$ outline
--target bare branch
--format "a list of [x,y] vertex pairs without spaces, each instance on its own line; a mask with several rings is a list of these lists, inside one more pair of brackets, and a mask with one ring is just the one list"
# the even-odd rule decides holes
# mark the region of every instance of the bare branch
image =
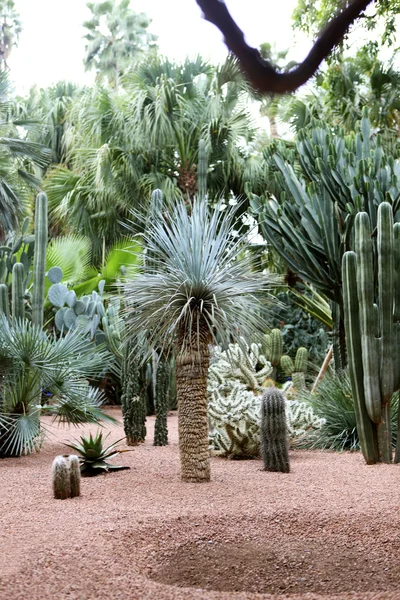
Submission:
[[336,45],[340,42],[350,26],[361,14],[373,0],[354,0],[350,5],[331,20],[322,32],[305,60],[289,73],[279,73],[266,61],[262,58],[258,50],[247,45],[243,33],[231,16],[223,0],[196,0],[203,12],[205,19],[217,26],[224,36],[226,45],[237,57],[241,67],[254,87],[262,93],[282,93],[294,91],[310,79],[322,62],[331,52]]

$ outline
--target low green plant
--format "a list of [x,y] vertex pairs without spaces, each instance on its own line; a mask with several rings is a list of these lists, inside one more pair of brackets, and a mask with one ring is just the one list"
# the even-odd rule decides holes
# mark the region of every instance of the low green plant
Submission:
[[81,475],[86,476],[94,476],[105,472],[130,469],[130,467],[110,464],[108,461],[123,452],[128,452],[129,449],[117,450],[116,445],[125,438],[123,438],[111,444],[105,448],[104,443],[109,434],[103,439],[103,432],[99,431],[94,437],[91,432],[89,437],[82,435],[80,441],[76,440],[76,444],[64,444],[79,454]]
[[[310,430],[295,446],[310,449],[324,449],[338,451],[348,450],[353,451],[360,450],[359,438],[357,432],[354,404],[349,376],[347,370],[339,373],[328,372],[317,388],[316,392],[312,393],[303,391],[298,397],[300,401],[308,404],[316,415],[326,420],[321,428],[316,430]],[[392,402],[397,403],[397,399],[395,396]],[[391,429],[395,434],[396,426]],[[393,410],[393,414],[397,414],[397,410]],[[395,446],[395,438],[392,442]]]
[[[46,333],[39,327],[25,321],[10,322],[4,314],[0,314],[0,415],[0,457],[17,456],[30,453],[39,449],[45,431],[44,426],[40,421],[41,414],[49,414],[61,422],[76,424],[86,422],[97,423],[101,420],[116,421],[101,410],[103,395],[99,390],[89,385],[88,380],[92,381],[101,376],[110,361],[110,356],[104,347],[97,346],[81,335],[79,331],[71,331],[61,338]],[[38,393],[42,389],[46,391],[47,400],[38,398]]]

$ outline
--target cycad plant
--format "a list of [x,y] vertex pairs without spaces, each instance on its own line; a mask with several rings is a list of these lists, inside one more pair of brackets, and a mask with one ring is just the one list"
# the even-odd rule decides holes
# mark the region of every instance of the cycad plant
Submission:
[[[107,367],[109,360],[108,352],[98,347],[82,336],[79,330],[73,331],[58,339],[43,332],[41,328],[22,320],[16,320],[10,323],[5,315],[0,315],[0,368],[2,377],[0,383],[0,456],[17,456],[37,450],[44,431],[40,423],[41,413],[50,414],[62,422],[70,423],[97,422],[104,419],[114,421],[101,410],[102,397],[98,390],[89,386],[87,378],[95,378]],[[42,387],[47,392],[51,399],[48,404],[41,405],[36,392]]]
[[223,345],[240,336],[248,337],[263,329],[261,294],[267,299],[267,288],[273,277],[253,272],[250,254],[242,251],[247,235],[238,233],[237,207],[210,209],[204,197],[196,199],[188,206],[181,200],[166,214],[149,224],[144,236],[148,253],[147,270],[125,286],[125,298],[131,335],[146,332],[150,347],[165,349],[176,347],[176,382],[178,406],[181,476],[184,481],[195,482],[209,481],[210,477],[207,412],[207,376],[210,354],[210,344],[217,341]]

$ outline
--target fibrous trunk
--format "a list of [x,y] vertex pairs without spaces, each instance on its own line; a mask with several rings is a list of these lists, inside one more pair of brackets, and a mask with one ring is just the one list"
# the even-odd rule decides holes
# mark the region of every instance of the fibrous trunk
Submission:
[[178,407],[179,439],[181,470],[181,477],[183,481],[192,482],[202,482],[210,480],[210,457],[208,437],[207,398],[207,379],[209,363],[209,333],[205,326],[203,332],[200,323],[199,334],[195,332],[188,336],[181,332],[178,352],[176,360],[176,380]]

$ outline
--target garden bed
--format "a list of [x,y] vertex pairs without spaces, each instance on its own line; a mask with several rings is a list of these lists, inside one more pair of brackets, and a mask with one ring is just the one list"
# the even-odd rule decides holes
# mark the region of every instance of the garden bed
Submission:
[[[154,448],[151,444],[154,418],[148,419],[148,442],[119,457],[113,462],[131,466],[130,470],[82,480],[82,496],[68,500],[54,500],[51,493],[50,468],[54,456],[66,452],[61,443],[98,429],[92,425],[75,429],[51,426],[48,419],[43,420],[51,433],[38,455],[0,461],[0,599],[28,600],[191,599],[237,598],[282,597],[305,598],[329,597],[358,598],[400,598],[400,465],[365,466],[361,454],[296,451],[290,453],[292,472],[288,474],[262,472],[261,461],[234,461],[212,458],[212,482],[205,484],[184,484],[179,481],[179,459],[177,441],[177,417],[169,417],[170,446]],[[122,427],[111,427],[110,442],[123,436]],[[119,416],[119,408],[109,411]]]

